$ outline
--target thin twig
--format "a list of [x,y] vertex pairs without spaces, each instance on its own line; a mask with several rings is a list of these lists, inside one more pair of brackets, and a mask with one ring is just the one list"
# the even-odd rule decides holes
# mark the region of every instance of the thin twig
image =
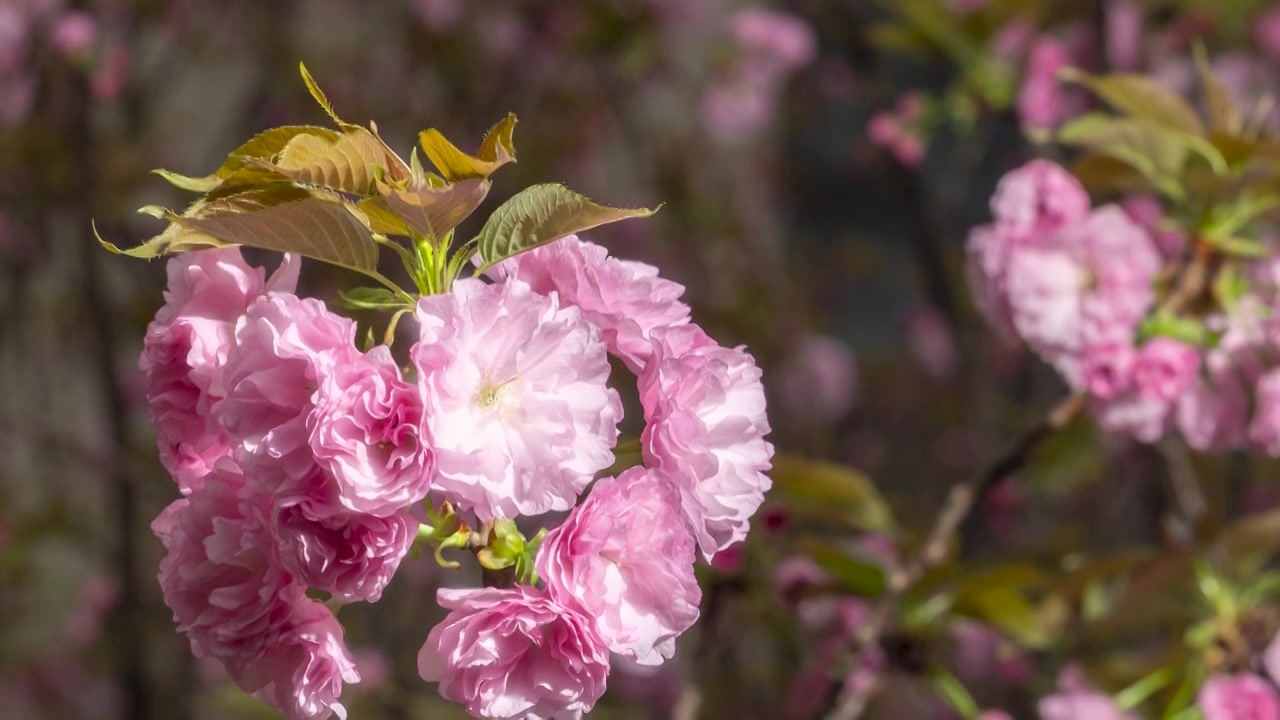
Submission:
[[[887,628],[903,593],[917,582],[930,570],[946,561],[952,542],[981,498],[1000,480],[1022,467],[1039,444],[1066,425],[1086,406],[1086,396],[1080,392],[1066,397],[1037,424],[1024,433],[1014,445],[975,478],[952,486],[921,550],[913,559],[890,577],[887,589],[856,633],[853,654],[855,659],[863,649],[876,646]],[[827,720],[852,720],[859,717],[877,688],[876,683],[858,683],[842,693]]]

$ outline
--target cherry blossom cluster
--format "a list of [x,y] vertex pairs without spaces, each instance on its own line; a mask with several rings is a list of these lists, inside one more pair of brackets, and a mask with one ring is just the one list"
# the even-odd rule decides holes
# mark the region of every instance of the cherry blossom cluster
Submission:
[[1275,363],[1280,337],[1269,310],[1277,299],[1280,277],[1274,259],[1252,262],[1243,286],[1249,289],[1228,305],[1192,306],[1163,270],[1174,262],[1184,240],[1161,223],[1159,207],[1146,198],[1093,208],[1083,187],[1064,169],[1038,159],[1006,175],[991,201],[993,223],[973,229],[968,242],[969,277],[975,301],[994,329],[1022,341],[1057,370],[1069,386],[1088,395],[1092,411],[1102,428],[1152,443],[1176,428],[1191,446],[1204,451],[1251,447],[1272,455],[1280,454],[1280,370]]
[[[346,602],[376,602],[415,541],[441,537],[418,517],[441,518],[440,507],[465,531],[488,541],[517,518],[567,510],[567,519],[535,543],[534,569],[513,586],[439,590],[438,602],[449,614],[427,637],[418,659],[420,675],[476,717],[573,717],[589,711],[605,689],[611,653],[654,666],[673,656],[676,638],[696,622],[700,597],[693,564],[743,539],[767,488],[772,452],[760,372],[745,349],[722,347],[691,322],[680,286],[659,277],[651,266],[610,258],[603,248],[570,236],[504,261],[412,306],[418,335],[402,368],[386,345],[357,349],[355,322],[295,293],[300,263],[288,255],[272,275],[248,265],[234,246],[183,254],[169,260],[166,302],[149,327],[140,361],[162,461],[183,494],[152,523],[167,551],[159,575],[164,597],[196,655],[221,661],[235,682],[295,719],[347,715],[339,700],[344,685],[360,679],[333,610]],[[612,465],[623,411],[618,392],[609,386],[611,354],[635,374],[644,411],[643,464],[597,480]]]

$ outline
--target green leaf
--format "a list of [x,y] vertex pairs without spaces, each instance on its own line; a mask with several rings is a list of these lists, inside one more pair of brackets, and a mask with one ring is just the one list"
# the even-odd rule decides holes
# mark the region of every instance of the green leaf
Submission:
[[884,568],[876,562],[859,557],[827,541],[809,537],[798,539],[795,547],[798,551],[808,556],[831,575],[834,580],[849,591],[859,596],[874,597],[884,592],[886,585],[886,574]]
[[1166,313],[1156,313],[1146,318],[1140,325],[1137,332],[1137,338],[1140,343],[1155,337],[1167,337],[1193,346],[1204,347],[1209,343],[1210,333],[1199,320],[1191,317],[1176,316]]
[[516,120],[514,114],[509,116],[489,130],[481,146],[478,157],[471,156],[458,149],[435,128],[421,132],[419,141],[425,155],[447,181],[452,182],[470,179],[486,179],[502,166],[515,160],[512,136]]
[[771,501],[784,503],[789,510],[832,517],[855,528],[873,531],[887,530],[893,526],[892,515],[888,505],[881,496],[870,478],[855,470],[842,465],[808,459],[780,452],[774,458],[770,475],[774,483],[769,497]]
[[339,302],[346,308],[354,310],[397,310],[409,307],[405,299],[386,288],[378,287],[356,287],[339,293]]
[[532,186],[516,194],[493,212],[477,237],[477,247],[486,266],[568,235],[629,218],[648,217],[657,211],[643,208],[613,208],[599,205],[560,184],[541,184]]
[[1167,667],[1157,669],[1130,685],[1115,696],[1115,702],[1123,710],[1134,710],[1153,695],[1169,685],[1175,678],[1174,669]]
[[229,154],[223,165],[213,174],[198,178],[185,176],[161,169],[151,171],[179,188],[196,192],[208,192],[222,184],[242,169],[253,159],[270,160],[278,154],[292,141],[299,136],[305,135],[332,142],[340,138],[340,134],[326,127],[305,126],[286,126],[269,129],[258,134]]
[[1229,255],[1253,259],[1262,259],[1271,256],[1271,251],[1264,243],[1256,239],[1234,236],[1205,235],[1204,239],[1207,244]]
[[397,189],[382,183],[378,183],[378,189],[390,210],[418,235],[435,242],[455,228],[475,211],[487,195],[491,184],[486,180],[470,179],[456,182],[439,189],[433,189],[425,186],[418,189]]
[[1059,140],[1065,144],[1082,147],[1122,162],[1132,167],[1149,179],[1156,188],[1170,197],[1180,199],[1184,194],[1178,182],[1188,156],[1188,145],[1178,134],[1149,121],[1133,118],[1117,118],[1097,113],[1089,113],[1065,125],[1059,133]]
[[1247,276],[1241,269],[1238,263],[1232,262],[1226,262],[1219,268],[1213,280],[1212,291],[1215,299],[1220,306],[1228,311],[1232,310],[1239,301],[1250,293],[1251,287]]
[[173,218],[174,222],[228,244],[237,244],[277,251],[293,253],[367,274],[376,272],[379,251],[365,219],[355,208],[344,203],[314,198],[307,199],[238,214],[227,213],[197,218]]
[[930,680],[941,696],[956,712],[963,720],[972,720],[979,717],[980,709],[972,696],[957,677],[948,671],[939,667],[930,672]]
[[1038,569],[1028,566],[1015,565],[991,569],[966,578],[956,591],[954,610],[959,614],[983,620],[1000,629],[1026,647],[1041,648],[1051,644],[1062,619],[1044,611],[1054,609],[1050,606],[1038,609],[1031,602],[1026,594],[1026,587],[1040,579],[1042,574]]
[[1059,77],[1065,81],[1078,83],[1085,86],[1118,111],[1134,119],[1147,121],[1170,130],[1198,137],[1203,136],[1205,131],[1203,124],[1194,109],[1181,97],[1157,81],[1147,76],[1138,74],[1126,74],[1092,75],[1072,68],[1060,72]]

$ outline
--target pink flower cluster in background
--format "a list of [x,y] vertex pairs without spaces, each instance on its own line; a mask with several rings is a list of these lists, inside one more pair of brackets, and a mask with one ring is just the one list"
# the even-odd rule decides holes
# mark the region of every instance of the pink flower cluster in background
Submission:
[[[152,523],[167,552],[159,572],[165,599],[196,655],[221,662],[235,682],[293,718],[345,717],[341,688],[361,679],[331,608],[308,595],[320,590],[335,602],[376,602],[420,533],[414,507],[432,495],[484,523],[568,509],[568,518],[541,541],[535,563],[544,586],[441,590],[437,599],[450,614],[430,632],[419,656],[419,673],[473,715],[485,717],[566,717],[589,711],[605,689],[610,652],[650,667],[673,656],[676,638],[696,622],[700,597],[693,564],[741,540],[765,494],[772,452],[759,369],[745,349],[721,347],[690,322],[681,287],[658,277],[654,267],[610,258],[602,248],[571,236],[501,263],[484,279],[457,280],[449,293],[423,297],[416,304],[417,336],[406,377],[386,346],[357,350],[354,322],[295,294],[299,261],[287,256],[273,276],[247,265],[236,248],[199,251],[171,259],[166,303],[149,327],[140,361],[163,462],[183,494]],[[599,481],[580,499],[597,474],[612,465],[622,411],[618,393],[608,386],[610,353],[636,372],[647,425],[642,438],[644,464]]]
[[715,139],[725,143],[739,142],[759,132],[771,117],[784,81],[793,73],[813,62],[817,55],[817,43],[813,29],[798,17],[783,12],[761,8],[747,8],[737,12],[728,19],[727,30],[735,49],[735,60],[723,75],[710,85],[702,98],[702,112],[704,124]]
[[893,111],[877,113],[871,117],[868,123],[868,138],[874,144],[888,150],[905,167],[916,167],[923,161],[926,150],[925,142],[922,135],[921,126],[925,111],[925,97],[918,93],[910,93],[899,98]]
[[1126,202],[1128,214],[1113,206],[1090,209],[1087,193],[1064,169],[1039,159],[1005,176],[992,199],[993,224],[973,229],[968,243],[969,273],[975,301],[995,329],[1019,339],[1057,369],[1071,388],[1088,393],[1093,413],[1103,428],[1151,443],[1176,428],[1192,447],[1202,450],[1228,449],[1249,444],[1270,454],[1280,454],[1280,371],[1267,365],[1280,336],[1260,308],[1268,307],[1276,290],[1271,263],[1260,263],[1255,270],[1254,292],[1228,310],[1199,319],[1217,335],[1211,346],[1201,347],[1183,339],[1158,333],[1141,340],[1140,325],[1157,310],[1154,283],[1167,255],[1176,254],[1185,240],[1166,231],[1158,247],[1149,229],[1158,228],[1161,211],[1153,199],[1135,197]]

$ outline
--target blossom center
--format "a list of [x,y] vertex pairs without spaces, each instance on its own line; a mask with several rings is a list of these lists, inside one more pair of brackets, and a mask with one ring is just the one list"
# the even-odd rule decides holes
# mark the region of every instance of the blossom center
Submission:
[[487,373],[480,383],[473,397],[473,402],[482,409],[487,410],[501,408],[504,397],[504,389],[514,381],[516,376],[500,383],[495,383],[489,379]]

